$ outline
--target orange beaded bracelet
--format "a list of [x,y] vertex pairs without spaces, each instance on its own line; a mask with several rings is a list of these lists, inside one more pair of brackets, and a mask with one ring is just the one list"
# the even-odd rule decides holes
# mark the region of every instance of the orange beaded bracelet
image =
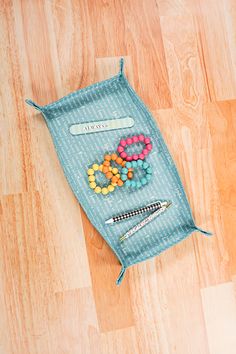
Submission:
[[[116,154],[114,153],[110,154],[112,155],[107,154],[104,156],[104,160],[103,165],[104,166],[102,171],[105,173],[106,178],[111,179],[112,183],[119,185],[117,186],[122,186],[124,183],[120,177],[120,172],[118,168],[117,167],[113,167],[112,164],[116,164],[122,167],[122,168],[125,167],[126,163],[126,161],[124,160]],[[130,180],[133,176],[132,169],[129,169],[128,178],[130,178]],[[111,170],[109,169],[111,166]]]

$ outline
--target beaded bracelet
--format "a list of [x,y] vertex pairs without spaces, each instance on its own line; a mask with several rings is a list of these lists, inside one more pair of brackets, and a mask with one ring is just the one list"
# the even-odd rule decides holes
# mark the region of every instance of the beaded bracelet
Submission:
[[[94,190],[95,193],[101,193],[105,195],[111,192],[113,192],[116,186],[122,186],[131,187],[135,189],[138,189],[147,184],[151,178],[152,170],[149,163],[143,161],[152,149],[152,146],[150,137],[145,137],[142,133],[138,136],[134,136],[126,138],[121,140],[117,150],[120,156],[115,153],[105,155],[103,163],[101,165],[93,164],[92,167],[87,170],[88,175],[88,179],[90,188]],[[144,143],[145,147],[140,154],[128,155],[125,151],[126,145],[131,145],[139,142]],[[100,170],[111,183],[103,187],[96,184],[95,172]],[[145,171],[145,176],[136,181],[133,178],[133,170],[139,167]],[[120,172],[118,167],[114,167],[114,164],[122,167]]]
[[[117,167],[113,167],[112,164],[117,164],[118,166],[125,167],[126,163],[127,162],[120,157],[116,155],[118,154],[113,153],[112,155],[107,154],[104,156],[104,160],[103,165],[104,166],[102,170],[105,175],[107,179],[111,179],[112,183],[114,183],[118,185],[118,186],[122,186],[124,183],[120,175],[119,170]],[[128,170],[127,177],[131,179],[133,176],[132,170],[131,168]]]
[[[149,163],[140,159],[136,160],[138,161],[127,162],[125,167],[121,169],[121,178],[124,182],[124,184],[126,187],[130,187],[134,189],[138,189],[147,184],[151,178],[152,176],[152,169]],[[145,176],[141,178],[141,179],[137,181],[128,179],[128,175],[127,177],[129,167],[134,169],[134,172],[136,168],[143,168],[141,169],[145,172]]]
[[[121,140],[117,149],[117,150],[120,155],[120,157],[124,159],[129,162],[134,160],[136,161],[139,159],[144,160],[145,158],[149,153],[152,149],[152,146],[150,137],[146,137],[142,134],[138,135],[140,136],[134,136],[126,138]],[[130,146],[133,144],[138,143],[140,142],[145,144],[145,146],[141,153],[137,154],[129,155],[125,152],[125,148],[128,146]]]
[[[115,188],[117,185],[117,183],[113,183],[111,180],[111,183],[106,186],[102,187],[98,185],[97,186],[95,173],[98,171],[99,171],[103,173],[105,172],[103,170],[105,166],[103,164],[99,165],[97,164],[93,164],[92,167],[87,170],[89,184],[90,188],[94,190],[94,192],[98,194],[101,193],[104,195],[106,195],[111,192],[113,192]],[[113,175],[112,168],[113,167],[108,167],[108,171],[110,171]]]

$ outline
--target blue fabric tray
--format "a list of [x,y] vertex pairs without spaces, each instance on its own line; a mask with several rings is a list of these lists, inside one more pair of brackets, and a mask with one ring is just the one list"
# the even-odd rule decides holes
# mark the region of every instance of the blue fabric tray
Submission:
[[[66,177],[75,195],[92,223],[113,250],[120,262],[122,267],[116,284],[120,284],[126,269],[130,266],[157,255],[163,251],[184,239],[194,231],[199,231],[207,235],[211,235],[196,226],[176,167],[153,117],[141,100],[130,85],[123,72],[123,59],[120,61],[120,72],[115,76],[109,79],[92,85],[72,93],[48,105],[40,106],[30,100],[25,100],[42,113],[52,137],[58,156]],[[101,163],[105,152],[114,152],[121,138],[142,133],[151,137],[153,146],[153,150],[147,158],[153,169],[153,177],[149,184],[140,189],[133,192],[122,187],[105,196],[95,194],[89,187],[87,177],[87,169],[93,162]],[[172,206],[164,213],[124,242],[119,243],[119,237],[145,217],[140,216],[112,225],[106,225],[105,220],[122,212],[143,206],[159,199],[172,201]],[[132,128],[107,131],[81,135],[71,135],[69,128],[72,124],[110,119],[118,119],[125,116],[132,116],[136,122]]]

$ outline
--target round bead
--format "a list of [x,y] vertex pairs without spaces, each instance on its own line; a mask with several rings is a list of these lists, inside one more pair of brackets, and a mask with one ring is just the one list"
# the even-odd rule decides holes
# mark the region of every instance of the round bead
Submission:
[[143,149],[142,154],[146,156],[147,154],[148,156],[149,151],[147,149]]
[[90,182],[91,182],[95,181],[95,176],[93,175],[92,175],[88,176],[89,183]]
[[131,188],[136,188],[136,182],[132,180],[131,181],[131,185],[130,183]]
[[133,177],[133,172],[128,172],[127,176],[129,178],[127,179],[132,179]]
[[146,185],[148,182],[146,178],[144,177],[143,177],[140,182],[141,182],[142,185]]
[[149,166],[146,170],[147,174],[152,174],[152,168],[150,167]]
[[127,174],[128,173],[128,169],[126,168],[122,168],[121,173],[123,174]]
[[97,171],[99,169],[99,165],[97,164],[93,164],[92,167],[94,171]]
[[109,192],[108,188],[104,187],[103,187],[101,191],[103,195],[105,195],[109,193]]
[[121,174],[121,179],[122,181],[126,181],[127,179],[127,175],[125,174]]
[[98,186],[94,189],[95,193],[99,194],[97,193],[101,193],[101,189],[102,190],[100,186]]
[[126,163],[121,157],[117,157],[116,162],[117,164],[122,165],[123,162]]
[[144,160],[145,159],[145,155],[142,153],[140,154],[139,155],[139,159]]
[[113,192],[115,188],[113,185],[110,185],[106,188],[108,188],[109,192]]
[[147,144],[149,144],[151,140],[149,139],[151,138],[147,137],[144,139],[144,143]]
[[138,160],[137,162],[137,166],[142,167],[143,165],[143,161],[142,160]]
[[149,164],[148,163],[144,161],[143,164],[143,169],[147,169],[149,166]]
[[146,177],[147,180],[149,181],[152,177],[152,175],[151,174],[147,174]]
[[143,142],[145,138],[143,134],[140,134],[138,137],[140,142]]
[[140,181],[137,181],[136,184],[136,188],[138,189],[142,187],[142,185]]
[[133,142],[136,143],[140,140],[139,139],[138,136],[133,136]]
[[89,184],[90,188],[94,189],[96,186],[96,182],[92,182]]
[[110,161],[105,160],[103,163],[104,166],[110,166]]
[[151,144],[147,144],[146,146],[147,150],[151,151],[152,149],[152,145]]
[[123,151],[123,152],[120,153],[120,155],[124,160],[127,156],[127,153]]
[[133,141],[132,138],[127,138],[126,141],[127,144],[130,145],[134,142]]
[[113,177],[113,173],[110,171],[109,170],[106,174],[106,178],[109,179],[111,179]]
[[94,170],[91,168],[87,170],[88,175],[93,175],[94,174]]
[[102,172],[105,174],[109,171],[109,167],[107,166],[103,166]]
[[133,160],[138,160],[139,156],[136,154],[133,155]]
[[113,176],[112,179],[112,183],[117,183],[118,179],[116,176]]
[[120,146],[118,146],[117,151],[120,153],[124,151],[124,147]]
[[111,156],[108,154],[104,156],[104,160],[110,161],[111,160]]
[[114,153],[111,155],[111,158],[114,162],[117,158],[117,154]]
[[125,185],[126,187],[130,187],[131,185],[131,180],[126,180]]
[[123,147],[127,146],[126,145],[126,141],[122,139],[120,142],[120,145]]
[[118,186],[122,186],[124,183],[120,178],[117,183]]
[[136,168],[137,166],[137,161],[132,161],[132,168]]
[[112,167],[112,172],[114,175],[118,174],[119,171],[118,168],[114,167],[113,169]]
[[132,167],[132,163],[130,162],[126,162],[126,166],[125,164],[126,168],[128,168],[128,169]]
[[127,156],[126,159],[126,161],[132,161],[132,157],[131,156]]

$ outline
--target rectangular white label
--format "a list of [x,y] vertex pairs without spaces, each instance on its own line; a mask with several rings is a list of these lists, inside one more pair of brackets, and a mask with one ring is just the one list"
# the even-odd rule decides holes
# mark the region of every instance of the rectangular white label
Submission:
[[132,127],[134,124],[134,120],[132,117],[126,116],[126,117],[115,119],[106,120],[100,121],[95,121],[77,124],[74,124],[70,126],[69,130],[72,135],[76,135],[94,133],[110,130],[121,129]]

